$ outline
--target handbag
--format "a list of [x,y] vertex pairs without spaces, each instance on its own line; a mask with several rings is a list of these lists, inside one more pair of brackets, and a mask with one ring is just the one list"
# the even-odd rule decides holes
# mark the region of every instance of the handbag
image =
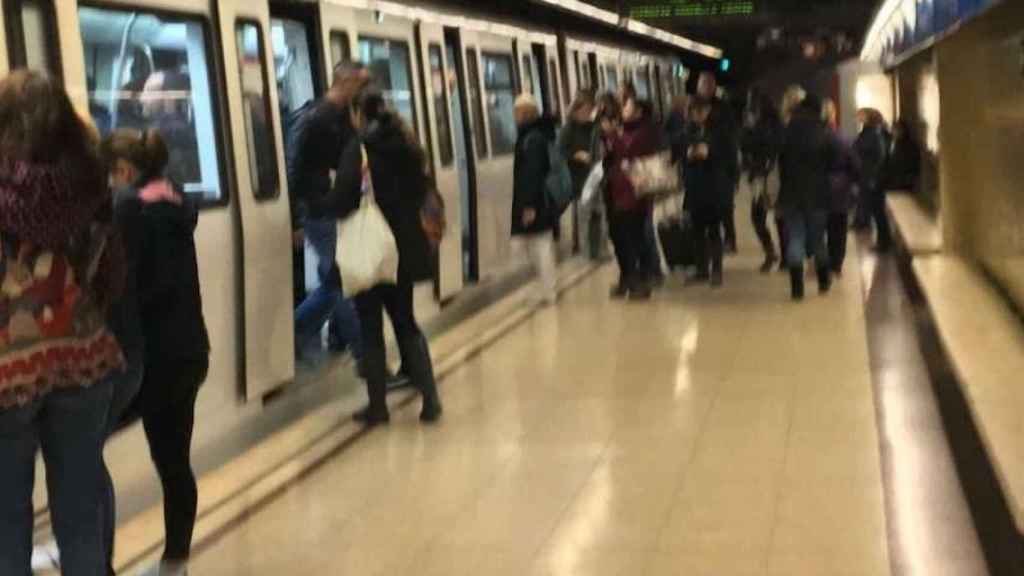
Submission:
[[338,224],[338,240],[340,247],[336,259],[341,277],[343,292],[347,299],[381,284],[396,284],[399,261],[397,245],[393,232],[377,204],[366,149],[362,146],[362,180],[360,205],[356,211]]
[[443,198],[436,189],[431,186],[428,190],[420,211],[420,225],[432,249],[436,251],[442,242],[447,230],[446,208]]
[[665,151],[635,159],[630,162],[626,172],[637,198],[645,198],[663,195],[670,195],[680,192],[679,172],[672,162],[672,151]]
[[582,191],[580,203],[584,206],[588,206],[600,196],[599,193],[602,188],[604,180],[604,170],[603,163],[598,161],[592,169],[584,183]]

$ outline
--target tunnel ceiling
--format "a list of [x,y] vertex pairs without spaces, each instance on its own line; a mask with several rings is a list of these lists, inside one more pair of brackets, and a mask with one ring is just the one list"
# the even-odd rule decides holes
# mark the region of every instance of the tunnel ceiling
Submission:
[[773,68],[803,63],[828,62],[857,55],[864,34],[876,7],[877,0],[586,0],[592,4],[673,32],[723,48],[732,65],[730,74],[735,81],[744,82]]

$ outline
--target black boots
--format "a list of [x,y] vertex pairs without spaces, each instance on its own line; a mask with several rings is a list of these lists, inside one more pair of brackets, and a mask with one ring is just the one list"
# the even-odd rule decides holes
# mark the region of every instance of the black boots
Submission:
[[367,348],[364,353],[361,365],[365,376],[369,401],[368,406],[355,414],[353,419],[370,426],[389,422],[390,417],[386,400],[387,388],[387,374],[386,355],[384,349],[377,349]]
[[800,265],[795,267],[790,267],[789,269],[791,284],[791,293],[793,301],[801,301],[804,297],[804,270]]
[[829,267],[817,267],[817,274],[819,289],[819,293],[824,294],[828,293],[831,287],[832,281],[832,273]]
[[427,340],[421,335],[400,340],[399,345],[403,365],[408,372],[412,385],[421,391],[422,399],[422,405],[420,420],[427,423],[436,422],[441,416],[443,409],[439,398]]

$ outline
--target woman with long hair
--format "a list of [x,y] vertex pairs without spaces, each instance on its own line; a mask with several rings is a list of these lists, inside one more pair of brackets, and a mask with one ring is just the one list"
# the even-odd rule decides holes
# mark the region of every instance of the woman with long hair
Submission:
[[162,576],[186,574],[197,510],[198,489],[190,458],[197,397],[208,371],[210,345],[203,315],[194,233],[199,218],[196,206],[166,176],[170,154],[166,143],[155,129],[144,131],[126,129],[114,132],[103,142],[103,153],[109,167],[111,184],[122,201],[136,201],[141,214],[140,235],[135,280],[136,298],[144,342],[143,379],[135,409],[141,416],[150,451],[163,487],[166,542],[158,573]]
[[324,203],[341,219],[359,208],[365,186],[371,182],[375,199],[396,239],[399,256],[397,285],[381,284],[355,297],[364,345],[364,368],[370,405],[356,414],[356,419],[369,425],[387,423],[390,418],[386,397],[386,352],[384,338],[383,311],[387,312],[397,337],[403,368],[422,395],[421,422],[436,422],[442,414],[442,407],[437,390],[428,343],[416,321],[413,303],[413,288],[415,283],[433,278],[433,248],[421,222],[421,211],[432,186],[425,154],[413,133],[398,113],[389,108],[382,94],[370,90],[356,98],[351,105],[352,124],[361,135],[343,152],[334,189]]
[[0,462],[0,575],[30,576],[33,528],[33,490],[36,454],[41,449],[46,470],[50,510],[64,576],[106,574],[100,505],[97,496],[103,489],[102,449],[114,384],[123,366],[123,355],[114,335],[106,328],[105,310],[121,291],[120,252],[111,225],[111,202],[104,169],[89,131],[58,84],[38,73],[19,70],[0,82],[0,312]]

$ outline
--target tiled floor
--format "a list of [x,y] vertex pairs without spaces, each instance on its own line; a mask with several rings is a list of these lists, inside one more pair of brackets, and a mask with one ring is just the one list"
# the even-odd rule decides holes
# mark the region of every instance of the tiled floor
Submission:
[[867,576],[890,574],[875,416],[859,276],[851,272],[829,296],[794,305],[788,301],[785,277],[754,273],[758,261],[752,256],[730,260],[723,291],[684,287],[674,279],[649,304],[610,302],[606,294],[615,274],[609,266],[568,293],[557,307],[544,310],[449,375],[441,385],[447,411],[440,427],[421,427],[414,407],[396,413],[392,424],[368,435],[196,554],[193,575],[361,574],[473,575],[848,575]]

